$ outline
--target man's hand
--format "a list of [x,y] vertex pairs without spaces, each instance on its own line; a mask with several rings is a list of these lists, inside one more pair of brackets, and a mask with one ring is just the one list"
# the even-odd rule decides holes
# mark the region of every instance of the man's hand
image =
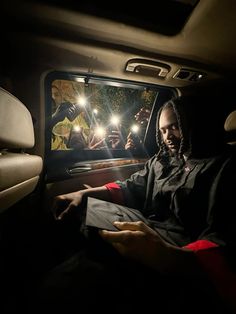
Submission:
[[81,111],[78,105],[72,104],[68,102],[65,102],[60,104],[55,112],[52,116],[52,126],[53,126],[57,123],[64,120],[66,116],[70,121],[72,121],[79,115]]
[[68,107],[66,115],[69,120],[72,121],[80,114],[81,110],[78,105],[72,104],[71,103],[69,107]]
[[55,219],[58,220],[60,220],[64,218],[64,216],[70,212],[78,207],[82,202],[82,198],[83,194],[79,191],[77,192],[71,193],[57,196],[55,197],[54,202],[52,207],[52,211]]
[[120,149],[124,147],[124,145],[121,132],[120,130],[113,130],[112,129],[111,134],[108,135],[108,139],[109,147],[113,148],[111,149],[116,149],[120,148]]
[[136,148],[136,146],[133,139],[132,134],[131,132],[130,132],[127,137],[127,141],[125,145],[125,149],[127,150]]
[[142,125],[146,125],[148,122],[151,112],[148,108],[142,107],[139,112],[135,115],[135,120]]
[[112,244],[115,249],[122,255],[126,257],[134,259],[150,267],[158,269],[162,268],[169,251],[169,246],[159,235],[159,234],[144,223],[140,221],[135,222],[114,222],[114,225],[121,231],[114,231],[101,230],[100,234],[103,239]]
[[92,137],[92,138],[89,143],[88,146],[89,149],[102,149],[106,147],[105,137],[100,138],[102,137],[96,136],[95,133]]

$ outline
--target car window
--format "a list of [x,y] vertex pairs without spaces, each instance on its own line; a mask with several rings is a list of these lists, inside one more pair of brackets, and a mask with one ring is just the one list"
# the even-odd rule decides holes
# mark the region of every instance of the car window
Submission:
[[145,137],[154,105],[159,94],[163,88],[153,85],[135,83],[82,75],[71,75],[55,72],[49,75],[46,80],[46,119],[47,123],[46,132],[46,155],[49,157],[62,155],[66,156],[71,155],[76,156],[81,160],[93,159],[119,157],[127,155],[127,137],[131,135],[136,146],[136,148],[145,146]]

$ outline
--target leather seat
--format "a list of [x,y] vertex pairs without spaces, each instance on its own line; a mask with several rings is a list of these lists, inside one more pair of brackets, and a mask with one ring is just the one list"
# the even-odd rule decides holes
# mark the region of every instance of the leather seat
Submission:
[[224,126],[224,128],[226,132],[226,138],[228,143],[232,145],[236,145],[236,110],[235,110],[231,112],[226,119]]
[[42,158],[39,156],[29,154],[25,152],[25,150],[33,147],[35,143],[33,124],[31,115],[29,111],[22,102],[7,91],[0,87],[0,213],[10,207],[17,202],[33,191],[37,185],[42,168]]

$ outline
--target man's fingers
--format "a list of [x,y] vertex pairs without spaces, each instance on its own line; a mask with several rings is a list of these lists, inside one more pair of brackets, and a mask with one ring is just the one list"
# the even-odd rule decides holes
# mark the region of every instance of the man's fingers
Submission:
[[83,184],[83,186],[87,189],[91,188],[93,187],[87,184]]
[[69,203],[71,202],[63,197],[65,196],[59,196],[61,197],[56,197],[56,199],[55,199],[52,207],[52,211],[55,219],[57,220],[61,220],[64,216],[66,214],[71,210],[71,207],[73,207],[73,203]]
[[59,219],[58,218],[59,213],[63,211],[67,206],[67,203],[63,198],[59,197],[61,198],[56,198],[53,203],[52,208],[51,210],[53,214],[55,219]]
[[112,243],[119,242],[125,242],[125,241],[127,238],[127,231],[114,231],[100,230],[99,233],[102,238],[108,242]]
[[154,230],[148,225],[142,221],[130,222],[122,222],[116,221],[112,224],[114,224],[114,226],[120,230],[133,231],[139,231],[146,234],[151,234],[157,236],[157,232]]
[[56,220],[62,220],[63,218],[69,211],[70,210],[68,206],[64,211],[62,211],[57,217],[56,215]]
[[120,230],[124,230],[137,231],[144,231],[148,228],[149,228],[145,223],[141,221],[131,222],[122,222],[116,221],[113,223],[115,227],[116,227]]
[[128,140],[131,138],[132,134],[130,131],[127,137],[127,141]]
[[60,220],[64,218],[64,216],[68,214],[74,212],[72,211],[76,209],[78,205],[72,202],[67,206],[69,207],[67,207],[58,215],[57,220]]

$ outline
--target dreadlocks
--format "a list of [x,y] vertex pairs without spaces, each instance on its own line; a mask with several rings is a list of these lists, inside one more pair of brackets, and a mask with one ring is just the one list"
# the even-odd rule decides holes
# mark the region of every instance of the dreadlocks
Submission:
[[169,156],[170,154],[169,150],[166,146],[163,140],[162,135],[159,128],[159,124],[160,116],[163,110],[166,109],[170,108],[174,111],[177,120],[181,138],[180,145],[178,153],[178,157],[182,159],[183,153],[185,153],[190,148],[190,144],[187,135],[186,125],[186,121],[184,121],[184,116],[181,111],[182,111],[179,100],[177,97],[166,102],[159,110],[157,115],[156,130],[156,141],[159,148],[159,151],[158,155],[160,158]]
[[156,139],[159,149],[158,157],[161,159],[170,156],[170,152],[163,141],[162,135],[159,129],[159,122],[162,109],[171,108],[175,113],[181,138],[180,143],[179,150],[177,154],[179,158],[183,158],[183,154],[196,158],[206,158],[219,153],[225,145],[223,129],[224,113],[219,104],[222,100],[222,96],[217,93],[207,93],[203,94],[200,93],[192,95],[187,95],[175,98],[168,101],[159,109],[157,117],[156,128]]

